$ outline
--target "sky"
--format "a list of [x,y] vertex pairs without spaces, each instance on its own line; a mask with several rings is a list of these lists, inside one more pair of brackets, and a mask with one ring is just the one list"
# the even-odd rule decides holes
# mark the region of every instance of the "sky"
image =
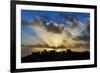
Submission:
[[58,22],[63,23],[64,23],[64,21],[68,16],[73,17],[81,22],[85,24],[86,22],[87,24],[87,20],[90,16],[89,13],[83,13],[69,12],[61,12],[47,11],[40,11],[26,10],[21,10],[21,14],[22,12],[21,17],[25,19],[26,18],[28,20],[34,20],[36,16],[39,16],[42,21],[43,19],[43,22],[45,18],[45,21],[49,21],[51,20],[57,23],[60,23]]
[[[42,45],[42,46],[46,45],[51,47],[53,46],[57,47],[62,46],[67,47],[69,48],[56,48],[56,51],[63,52],[61,51],[66,51],[66,49],[70,48],[68,49],[73,50],[71,51],[78,52],[89,51],[89,47],[90,43],[89,42],[90,34],[89,30],[90,24],[90,14],[88,13],[84,13],[80,12],[82,13],[70,12],[63,12],[47,11],[43,11],[27,10],[21,10],[21,37],[22,41],[21,39],[22,51],[22,56],[26,56],[26,55],[31,53],[34,52],[40,51],[41,52],[45,50],[49,51],[53,49],[54,48],[43,47],[45,48],[37,47],[39,48],[35,47],[32,47],[30,48],[26,46],[30,45],[34,46],[35,45]],[[24,48],[23,46],[24,44]]]

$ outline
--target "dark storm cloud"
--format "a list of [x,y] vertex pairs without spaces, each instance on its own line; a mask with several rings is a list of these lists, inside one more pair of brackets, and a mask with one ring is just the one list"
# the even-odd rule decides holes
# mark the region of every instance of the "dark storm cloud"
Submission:
[[90,37],[86,36],[80,36],[73,38],[73,40],[80,41],[89,41],[90,39]]
[[80,23],[80,22],[73,17],[69,16],[65,17],[65,18],[67,22],[67,26],[68,25],[72,28],[78,27]]
[[63,29],[64,31],[64,26],[63,25],[59,25],[55,23],[51,22],[45,25],[47,31],[50,32],[58,33],[62,33]]
[[76,44],[72,47],[77,48],[82,48],[80,47],[87,49],[91,48],[90,47],[90,43],[89,42],[87,43],[83,43],[85,44],[81,43]]
[[84,36],[90,36],[90,25],[87,25],[86,29],[82,32]]

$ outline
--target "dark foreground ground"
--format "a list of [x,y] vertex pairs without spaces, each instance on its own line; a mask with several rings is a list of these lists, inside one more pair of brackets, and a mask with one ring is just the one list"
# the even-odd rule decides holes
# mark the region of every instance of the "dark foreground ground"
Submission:
[[38,53],[32,53],[32,54],[25,57],[22,57],[21,60],[22,63],[31,62],[39,62],[52,61],[62,61],[67,60],[65,61],[70,60],[85,60],[90,59],[90,53],[88,52],[82,52],[84,53],[77,52],[73,52],[69,50],[70,51],[64,52],[62,52],[58,53],[60,52],[51,51],[49,52],[45,51],[41,53],[37,52]]

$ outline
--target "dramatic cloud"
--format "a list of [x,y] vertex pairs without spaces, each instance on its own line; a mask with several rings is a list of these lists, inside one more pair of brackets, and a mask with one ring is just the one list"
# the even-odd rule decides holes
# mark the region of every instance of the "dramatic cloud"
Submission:
[[80,36],[83,31],[87,28],[87,25],[82,23],[74,18],[72,17],[68,17],[66,20],[66,25],[65,29],[69,30],[71,33],[73,37]]
[[[22,44],[21,42],[22,48],[22,56],[25,56],[33,52],[42,51],[46,50],[49,51],[55,49],[57,50],[55,51],[66,51],[67,49],[71,49],[70,50],[78,52],[89,51],[90,41],[89,43],[90,39],[90,28],[89,19],[87,23],[82,23],[84,22],[80,21],[84,18],[80,18],[82,19],[80,20],[79,20],[72,16],[68,15],[64,16],[60,15],[60,13],[57,13],[57,15],[53,14],[49,14],[54,16],[42,15],[42,14],[39,16],[33,16],[33,19],[25,19],[25,18],[21,20],[22,27],[21,31],[22,30],[21,34],[22,40]],[[62,17],[58,19],[57,17]],[[60,21],[62,23],[57,23]],[[79,17],[81,15],[80,13]],[[56,20],[57,19],[59,20]],[[39,47],[40,46],[42,47]]]
[[66,22],[69,26],[70,25],[71,28],[75,28],[80,26],[80,22],[75,19],[76,18],[71,17],[67,17]]
[[89,41],[90,39],[90,37],[86,36],[80,36],[73,38],[73,40],[80,41]]
[[59,25],[53,22],[50,22],[45,25],[45,26],[48,32],[61,33],[64,31],[64,26],[63,25]]
[[82,48],[80,47],[87,49],[91,48],[90,47],[90,45],[91,44],[87,43],[82,44],[84,43],[80,43],[76,44],[72,47],[75,48]]

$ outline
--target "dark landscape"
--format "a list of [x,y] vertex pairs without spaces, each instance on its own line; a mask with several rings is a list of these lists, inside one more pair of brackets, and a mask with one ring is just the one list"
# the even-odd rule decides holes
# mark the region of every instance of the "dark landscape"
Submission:
[[48,52],[46,51],[39,53],[41,52],[33,52],[32,54],[25,57],[20,58],[23,59],[21,61],[22,63],[33,62],[39,62],[52,61],[64,61],[65,60],[66,61],[71,60],[69,61],[74,60],[85,60],[90,59],[90,53],[88,52],[80,52],[82,53],[78,52],[72,52],[71,50],[67,50],[67,52],[63,51],[65,52],[57,52],[55,50],[51,51]]

